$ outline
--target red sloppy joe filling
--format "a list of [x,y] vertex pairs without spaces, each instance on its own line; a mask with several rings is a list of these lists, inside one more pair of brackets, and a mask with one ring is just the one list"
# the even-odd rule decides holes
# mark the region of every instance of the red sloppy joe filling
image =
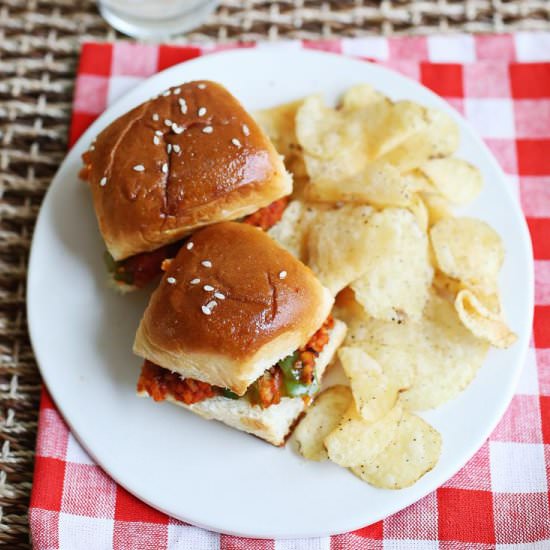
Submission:
[[215,396],[220,393],[218,388],[207,383],[190,378],[182,378],[180,375],[146,360],[143,365],[142,370],[137,386],[138,392],[146,392],[156,401],[163,401],[169,395],[175,399],[189,405]]
[[169,396],[188,405],[219,395],[234,398],[246,398],[254,405],[258,405],[263,408],[280,403],[282,397],[286,396],[295,397],[299,396],[308,401],[318,388],[315,371],[315,363],[318,356],[329,340],[329,333],[334,325],[334,319],[330,315],[323,325],[310,339],[306,344],[296,352],[265,372],[257,381],[253,383],[244,396],[240,397],[226,389],[213,386],[207,383],[190,378],[182,378],[180,375],[146,360],[144,363],[137,387],[138,392],[146,392],[156,401],[163,401]]
[[288,204],[289,199],[288,197],[284,197],[273,202],[269,205],[244,218],[243,223],[258,227],[266,231],[278,222],[281,218]]

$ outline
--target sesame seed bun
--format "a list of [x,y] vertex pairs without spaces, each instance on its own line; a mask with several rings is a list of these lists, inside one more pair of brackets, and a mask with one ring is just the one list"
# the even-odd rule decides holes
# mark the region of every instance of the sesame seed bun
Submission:
[[258,228],[233,222],[224,222],[198,231],[192,238],[193,248],[183,247],[170,265],[159,286],[152,296],[137,332],[133,349],[136,354],[160,366],[219,387],[226,387],[240,395],[267,369],[305,344],[329,315],[334,299],[308,268]]
[[110,253],[115,260],[121,260],[139,253],[151,251],[180,239],[195,229],[212,223],[239,218],[249,214],[291,192],[291,179],[271,142],[237,100],[222,86],[213,82],[203,81],[189,83],[173,88],[133,109],[113,122],[99,134],[92,148],[83,155],[85,165],[82,174],[90,186],[100,230]]

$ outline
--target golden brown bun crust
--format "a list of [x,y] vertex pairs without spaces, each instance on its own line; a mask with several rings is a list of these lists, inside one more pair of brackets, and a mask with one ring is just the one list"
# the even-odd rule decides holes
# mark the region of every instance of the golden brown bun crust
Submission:
[[[235,222],[225,222],[201,230],[192,237],[193,248],[183,247],[171,264],[160,285],[151,298],[137,333],[134,348],[137,354],[163,367],[217,386],[228,387],[240,394],[265,370],[306,343],[312,334],[318,329],[329,314],[333,301],[327,289],[322,286],[310,270],[259,229]],[[215,300],[209,316],[201,308]],[[212,268],[201,265],[205,261],[211,262]],[[199,284],[191,284],[194,279],[201,279]],[[216,297],[215,292],[223,294],[223,299]]]
[[[240,104],[225,88],[213,82],[198,81],[171,88],[169,95],[163,94],[140,105],[116,120],[99,134],[93,148],[86,155],[87,167],[84,171],[91,188],[100,229],[110,253],[118,260],[177,241],[193,229],[209,223],[242,217],[291,192],[291,180],[272,144]],[[143,166],[143,171],[135,171],[134,166]],[[176,127],[168,126],[168,122],[175,123]],[[167,145],[173,147],[168,154]]]

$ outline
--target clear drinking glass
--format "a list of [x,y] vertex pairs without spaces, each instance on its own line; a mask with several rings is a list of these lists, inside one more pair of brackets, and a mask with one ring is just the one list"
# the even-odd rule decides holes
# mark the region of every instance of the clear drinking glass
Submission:
[[185,32],[200,25],[215,8],[220,0],[99,0],[99,9],[101,14],[108,23],[121,32],[130,36],[138,38],[160,38],[179,33]]

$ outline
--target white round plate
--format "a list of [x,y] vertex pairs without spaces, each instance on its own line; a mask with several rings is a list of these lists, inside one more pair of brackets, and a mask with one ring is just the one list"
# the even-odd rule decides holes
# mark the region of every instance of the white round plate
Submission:
[[[509,404],[525,358],[530,333],[533,304],[533,267],[531,246],[523,216],[496,161],[470,127],[446,102],[420,85],[383,67],[326,53],[259,48],[214,54],[176,66],[147,80],[106,111],[71,150],[54,179],[43,204],[35,230],[28,281],[28,317],[32,343],[45,381],[60,411],[83,446],[113,479],[139,498],[161,511],[196,525],[224,533],[258,537],[308,537],[345,532],[370,524],[403,508],[437,488],[462,467],[488,437]],[[134,334],[148,298],[147,291],[120,297],[107,287],[102,240],[98,232],[89,191],[78,179],[80,157],[96,134],[112,120],[165,88],[193,79],[209,79],[221,82],[251,110],[275,105],[321,91],[331,101],[351,85],[368,82],[394,99],[409,99],[448,111],[458,122],[463,137],[459,154],[480,168],[486,181],[482,194],[463,212],[487,220],[501,235],[508,250],[501,280],[505,313],[520,339],[509,351],[492,351],[473,383],[458,398],[423,416],[443,434],[444,443],[440,463],[411,488],[395,491],[374,489],[335,464],[309,462],[298,456],[292,444],[280,449],[218,423],[209,422],[173,406],[135,397],[135,386],[141,362],[131,351]]]

